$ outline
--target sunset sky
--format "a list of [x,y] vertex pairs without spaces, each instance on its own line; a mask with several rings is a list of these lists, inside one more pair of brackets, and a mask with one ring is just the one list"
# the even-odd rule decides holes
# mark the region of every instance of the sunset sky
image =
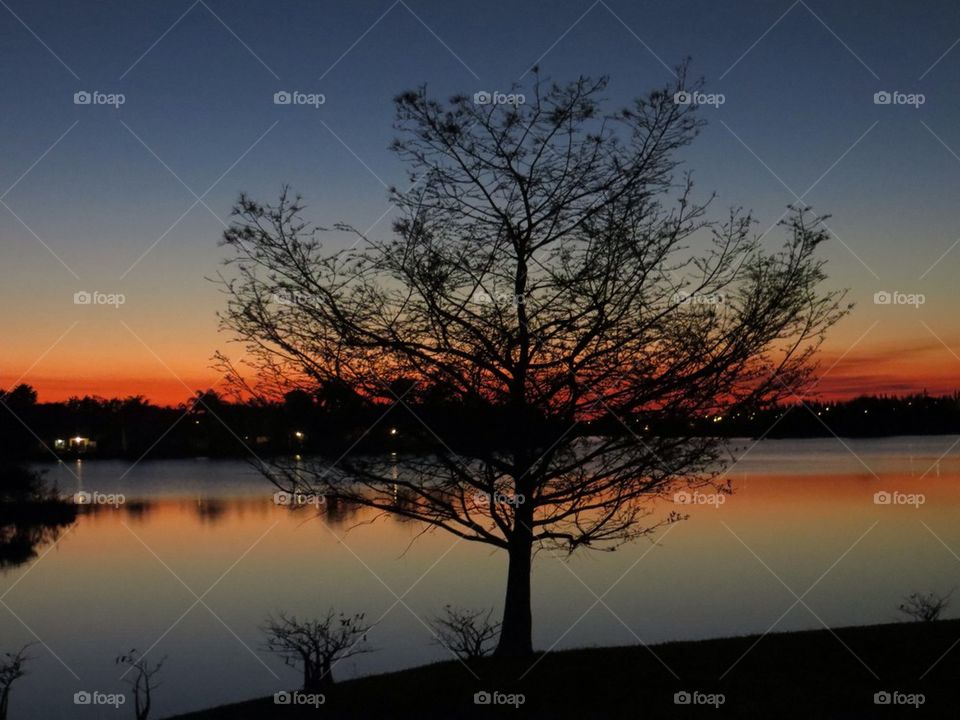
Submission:
[[[391,232],[387,186],[407,187],[404,168],[390,152],[393,95],[426,82],[434,96],[510,89],[538,61],[544,74],[558,80],[609,73],[611,104],[620,104],[672,79],[669,69],[690,55],[693,69],[725,103],[701,109],[709,125],[684,156],[702,198],[716,190],[715,215],[735,204],[755,211],[762,234],[799,198],[829,218],[833,238],[824,251],[833,286],[848,287],[856,310],[835,328],[823,351],[824,377],[817,388],[827,397],[960,388],[960,282],[960,236],[955,209],[960,186],[960,6],[954,2],[828,2],[824,0],[642,3],[613,0],[542,2],[455,3],[420,0],[345,2],[114,1],[83,3],[0,1],[0,304],[0,388],[28,381],[45,401],[86,394],[108,396],[143,394],[160,403],[176,403],[217,381],[209,357],[231,347],[216,325],[223,298],[211,282],[225,251],[216,244],[240,191],[271,202],[285,182],[304,196],[310,218],[322,226],[344,221],[381,239]],[[323,93],[321,107],[273,104],[274,92]],[[76,292],[123,293],[123,306],[74,305]],[[124,95],[123,105],[74,104],[74,94],[82,91]],[[923,305],[874,304],[877,292],[923,294]],[[923,104],[875,104],[874,94],[883,91],[922,96]],[[763,240],[772,249],[784,239],[774,228]],[[329,232],[332,247],[352,240]]]

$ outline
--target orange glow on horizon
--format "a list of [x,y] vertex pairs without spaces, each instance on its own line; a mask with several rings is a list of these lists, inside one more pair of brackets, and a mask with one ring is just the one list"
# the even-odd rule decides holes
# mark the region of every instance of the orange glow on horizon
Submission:
[[[896,362],[876,363],[849,362],[844,360],[818,381],[809,396],[822,400],[844,400],[863,395],[903,395],[925,391],[932,395],[946,395],[960,389],[960,362],[955,368],[943,363],[934,363],[924,368],[898,366]],[[25,377],[18,382],[30,384],[38,392],[38,402],[61,402],[73,397],[99,396],[107,399],[141,395],[154,404],[164,406],[175,406],[187,401],[195,392],[210,389],[222,391],[222,377],[210,376],[183,378],[183,382],[173,377],[142,377],[118,378],[82,376],[56,378],[44,377]],[[18,378],[10,376],[0,376],[0,388],[10,389]],[[823,362],[820,367],[829,367],[831,362]]]
[[[40,402],[56,402],[87,395],[114,398],[142,395],[156,405],[175,406],[186,401],[197,391],[223,390],[223,377],[209,367],[209,346],[195,339],[185,344],[178,338],[163,338],[168,342],[157,346],[156,357],[145,348],[131,347],[121,354],[114,350],[110,360],[105,361],[95,338],[78,334],[83,346],[72,348],[61,347],[39,361],[24,345],[8,347],[11,352],[0,371],[0,389],[10,389],[15,383],[25,383],[35,387]],[[960,344],[955,338],[912,337],[895,340],[887,333],[867,338],[851,347],[856,335],[864,332],[864,328],[851,328],[846,333],[833,335],[819,354],[818,380],[806,397],[822,400],[842,400],[864,395],[902,395],[926,391],[932,395],[946,395],[960,389],[960,358],[950,349]]]
[[[222,390],[222,379],[216,376],[183,378],[183,382],[169,375],[165,377],[146,378],[116,378],[81,376],[65,378],[27,377],[19,381],[32,386],[38,393],[38,402],[62,402],[74,397],[97,396],[109,399],[141,395],[154,404],[162,406],[176,406],[188,400],[195,392],[209,389]],[[0,388],[9,389],[18,378],[0,375]]]

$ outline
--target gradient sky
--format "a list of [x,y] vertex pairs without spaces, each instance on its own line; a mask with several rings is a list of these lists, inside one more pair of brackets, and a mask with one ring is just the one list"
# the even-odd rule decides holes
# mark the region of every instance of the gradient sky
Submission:
[[[609,73],[611,102],[619,103],[671,79],[668,68],[690,55],[693,71],[727,102],[702,111],[710,126],[685,154],[701,192],[718,191],[717,212],[738,204],[755,211],[761,233],[799,196],[825,214],[835,236],[825,251],[833,285],[849,287],[858,307],[833,332],[823,353],[822,391],[833,398],[866,392],[951,391],[960,386],[960,284],[955,279],[960,253],[955,209],[960,180],[960,10],[956,2],[828,2],[824,0],[639,3],[624,0],[460,3],[420,0],[369,2],[228,2],[218,0],[71,2],[2,0],[0,4],[0,334],[0,387],[29,381],[46,401],[89,392],[107,396],[144,393],[158,402],[175,403],[218,379],[208,366],[214,350],[230,348],[215,326],[222,298],[209,281],[224,253],[216,243],[240,190],[271,201],[285,182],[306,196],[309,217],[326,226],[344,220],[381,238],[391,231],[386,185],[406,186],[403,168],[386,149],[393,136],[391,97],[425,81],[436,95],[506,89],[535,63],[556,80]],[[274,105],[277,90],[323,93],[327,101],[320,109]],[[119,308],[73,305],[75,291],[123,292],[127,302]],[[124,93],[123,107],[74,105],[74,92]],[[924,293],[923,307],[875,305],[874,292]],[[922,107],[873,104],[880,90],[925,94]],[[783,238],[774,231],[765,237],[771,247]]]

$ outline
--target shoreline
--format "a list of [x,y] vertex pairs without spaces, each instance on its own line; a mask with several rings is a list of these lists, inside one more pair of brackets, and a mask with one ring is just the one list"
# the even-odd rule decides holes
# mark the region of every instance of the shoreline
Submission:
[[[270,696],[179,715],[166,720],[244,720],[248,718],[478,718],[501,717],[575,718],[683,718],[698,715],[744,718],[860,718],[884,716],[956,717],[955,679],[960,671],[960,649],[951,647],[960,635],[960,619],[923,623],[895,623],[663,643],[650,646],[638,645],[575,649],[539,654],[532,659],[502,661],[488,658],[465,665],[453,660],[344,681],[325,691],[323,705],[277,705]],[[475,704],[476,693],[498,694],[499,704]]]

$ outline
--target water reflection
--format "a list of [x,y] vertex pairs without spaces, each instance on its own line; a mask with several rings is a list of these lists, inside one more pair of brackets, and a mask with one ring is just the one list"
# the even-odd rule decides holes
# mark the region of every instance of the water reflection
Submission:
[[[166,497],[153,500],[144,498],[129,499],[113,504],[106,503],[83,505],[67,504],[70,522],[78,516],[93,522],[120,517],[125,521],[143,523],[148,522],[154,515],[181,518],[192,515],[204,526],[214,527],[231,520],[253,520],[277,513],[288,514],[292,519],[301,521],[320,520],[332,527],[349,526],[357,522],[362,508],[352,503],[332,498],[321,498],[319,502],[285,505],[278,505],[271,495],[232,497],[218,497],[198,495],[194,497]],[[4,519],[0,510],[0,525]]]
[[198,496],[193,498],[167,498],[159,500],[134,499],[114,504],[77,504],[72,501],[16,503],[0,503],[0,571],[17,567],[38,557],[40,551],[58,541],[64,531],[80,518],[95,525],[103,521],[115,522],[119,517],[125,522],[138,525],[149,523],[154,515],[181,518],[192,514],[202,525],[213,528],[230,520],[247,521],[279,512],[287,514],[297,521],[321,520],[331,527],[347,527],[357,522],[360,508],[350,503],[324,498],[323,503],[294,506],[277,506],[271,496],[224,498]]
[[144,521],[153,509],[154,503],[146,500],[135,500],[124,504],[123,508],[126,514],[133,520],[140,522]]
[[[271,693],[300,680],[276,659],[260,653],[262,618],[281,610],[308,617],[333,606],[379,618],[374,642],[381,651],[338,666],[344,678],[443,660],[448,657],[421,622],[449,605],[501,608],[506,567],[503,555],[391,517],[375,523],[377,512],[324,498],[301,504],[277,504],[272,486],[239,462],[166,461],[140,463],[132,473],[124,462],[83,462],[81,489],[72,473],[53,467],[48,474],[64,489],[125,495],[123,504],[74,507],[53,552],[46,552],[59,535],[17,519],[16,538],[1,519],[0,544],[9,558],[0,581],[4,602],[84,679],[79,683],[48,653],[38,653],[34,668],[17,689],[36,717],[76,717],[73,693],[90,687],[123,690],[112,661],[118,651],[157,644],[155,654],[170,656],[156,713],[159,717]],[[745,634],[821,627],[778,579],[798,593],[815,585],[804,601],[829,627],[891,621],[902,598],[914,591],[945,591],[957,584],[960,546],[960,451],[956,436],[927,439],[835,442],[764,442],[753,449],[732,473],[734,492],[722,502],[659,506],[661,512],[678,509],[691,516],[652,545],[642,540],[609,554],[539,555],[534,564],[535,647],[541,648],[634,643],[624,624],[649,643]],[[0,605],[0,636],[12,647],[34,639],[20,621]],[[879,493],[924,496],[922,505],[876,501]],[[598,606],[588,588],[601,595],[613,614]]]
[[76,507],[60,498],[55,488],[46,481],[42,473],[14,463],[1,463],[0,468],[0,570],[18,566],[36,557],[40,547],[56,542],[64,529],[72,524],[76,517]]
[[63,531],[75,521],[77,508],[64,504],[55,504],[37,503],[29,505],[16,505],[0,504],[0,570],[16,567],[37,557],[39,549],[57,541]]
[[198,498],[194,507],[197,516],[203,524],[215,525],[222,519],[227,510],[227,505],[222,499],[202,498]]

